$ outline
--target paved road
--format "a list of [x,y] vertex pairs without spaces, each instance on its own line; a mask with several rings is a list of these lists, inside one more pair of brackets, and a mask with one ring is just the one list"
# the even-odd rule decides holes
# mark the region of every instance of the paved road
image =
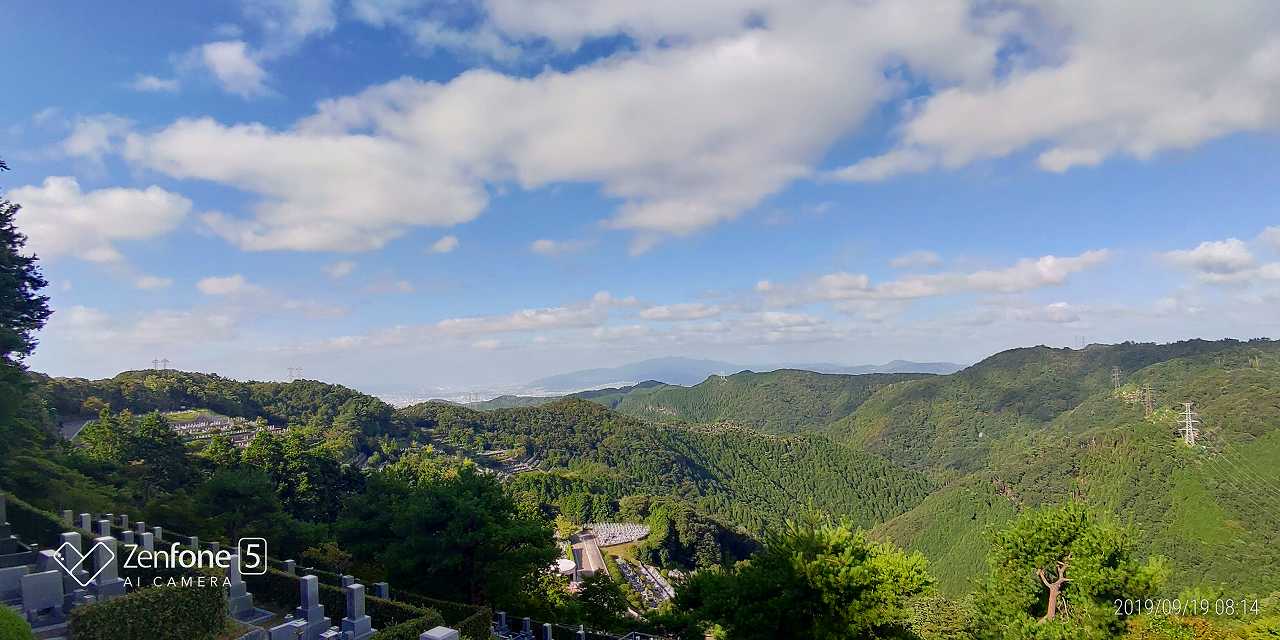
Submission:
[[91,422],[93,419],[83,419],[81,420],[74,420],[64,421],[61,425],[60,429],[63,437],[68,440],[74,439],[87,423]]

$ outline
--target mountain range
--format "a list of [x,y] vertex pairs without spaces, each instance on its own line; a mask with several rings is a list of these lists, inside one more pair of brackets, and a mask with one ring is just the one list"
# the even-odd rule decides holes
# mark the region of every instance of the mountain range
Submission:
[[585,390],[632,385],[644,381],[656,381],[674,385],[694,385],[713,375],[726,375],[744,371],[772,371],[782,369],[795,369],[822,373],[845,374],[896,373],[923,373],[946,374],[960,370],[964,366],[947,362],[916,362],[896,360],[880,365],[844,365],[829,363],[792,363],[751,365],[740,365],[722,361],[679,357],[663,357],[607,368],[586,369],[540,378],[525,385],[528,392],[524,395],[564,395]]

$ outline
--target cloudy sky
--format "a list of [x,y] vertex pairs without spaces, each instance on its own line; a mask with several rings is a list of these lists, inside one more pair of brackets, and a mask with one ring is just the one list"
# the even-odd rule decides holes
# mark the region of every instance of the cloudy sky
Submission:
[[0,103],[0,153],[14,169],[0,178],[6,197],[25,206],[18,221],[45,267],[55,311],[31,367],[59,375],[106,376],[166,357],[178,368],[273,380],[300,366],[307,376],[379,391],[496,386],[567,370],[666,355],[703,356],[745,363],[817,360],[855,364],[898,358],[971,362],[1003,348],[1035,344],[1275,335],[1280,324],[1280,2],[708,0],[232,0],[212,3],[12,4],[3,10],[5,100]]

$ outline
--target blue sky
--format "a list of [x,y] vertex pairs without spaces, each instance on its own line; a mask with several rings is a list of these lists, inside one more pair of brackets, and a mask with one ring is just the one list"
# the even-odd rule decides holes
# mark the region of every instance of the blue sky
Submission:
[[248,0],[217,3],[143,3],[109,8],[35,5],[5,8],[7,100],[0,104],[0,153],[14,169],[0,181],[44,265],[56,313],[29,365],[52,374],[100,377],[168,357],[176,367],[273,380],[298,366],[309,376],[381,392],[494,389],[565,370],[667,355],[709,357],[743,363],[829,361],[853,364],[905,359],[972,362],[1000,349],[1036,344],[1274,335],[1280,302],[1277,128],[1280,113],[1280,8],[1271,2],[1237,3],[1210,11],[1195,3],[1017,2],[880,2],[745,0],[704,3],[553,0]]

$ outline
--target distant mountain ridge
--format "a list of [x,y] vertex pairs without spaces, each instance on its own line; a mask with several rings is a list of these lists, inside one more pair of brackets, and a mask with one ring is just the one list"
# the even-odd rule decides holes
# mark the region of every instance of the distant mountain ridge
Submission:
[[784,369],[792,369],[823,373],[849,374],[892,373],[919,373],[948,374],[961,370],[963,365],[946,362],[917,362],[896,360],[880,365],[843,365],[831,363],[741,365],[723,361],[678,357],[665,357],[646,360],[614,367],[586,369],[546,377],[530,382],[527,386],[531,395],[563,395],[606,387],[620,387],[633,385],[643,381],[655,381],[673,385],[688,386],[699,384],[712,375],[728,375],[744,371],[766,372]]

